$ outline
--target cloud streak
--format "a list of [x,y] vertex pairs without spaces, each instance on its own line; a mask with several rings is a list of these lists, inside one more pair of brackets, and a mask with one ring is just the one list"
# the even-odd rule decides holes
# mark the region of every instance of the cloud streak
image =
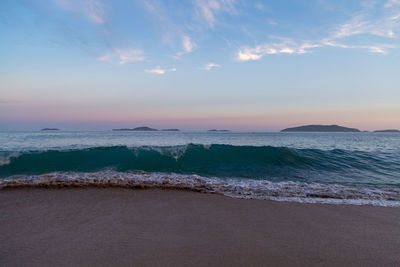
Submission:
[[222,66],[220,65],[212,62],[210,63],[209,63],[204,66],[204,70],[209,71],[213,69],[214,68],[219,68]]
[[160,66],[156,66],[155,68],[151,69],[145,69],[145,72],[152,74],[155,74],[160,75],[164,74],[168,72],[175,72],[176,70],[176,68],[164,69],[160,68]]
[[309,49],[310,49],[322,46],[320,44],[316,44],[306,42],[298,44],[291,40],[286,40],[281,42],[275,43],[268,43],[251,48],[247,47],[241,49],[237,52],[236,59],[239,61],[246,61],[262,59],[261,58],[266,55],[285,54],[302,54],[309,53]]
[[141,61],[145,60],[144,52],[142,50],[134,49],[126,49],[114,48],[112,53],[109,53],[105,55],[99,56],[96,58],[100,61],[118,65],[122,65],[131,62]]

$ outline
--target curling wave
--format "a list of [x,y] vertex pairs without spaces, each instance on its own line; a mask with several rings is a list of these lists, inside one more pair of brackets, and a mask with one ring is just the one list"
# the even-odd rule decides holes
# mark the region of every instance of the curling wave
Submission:
[[400,188],[400,155],[398,151],[391,153],[341,150],[297,149],[285,147],[259,146],[244,146],[222,145],[217,144],[209,145],[189,144],[185,146],[171,146],[167,147],[149,146],[134,147],[118,146],[63,150],[0,152],[0,177],[4,178],[13,175],[37,175],[54,172],[96,172],[104,170],[111,170],[120,172],[139,171],[187,174],[195,174],[207,177],[232,178],[267,180],[274,182],[292,181],[297,182],[336,183],[346,185],[384,187],[390,186]]

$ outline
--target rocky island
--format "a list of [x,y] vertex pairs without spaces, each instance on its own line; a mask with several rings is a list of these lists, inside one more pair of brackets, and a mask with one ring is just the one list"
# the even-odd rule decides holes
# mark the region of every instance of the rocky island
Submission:
[[360,130],[355,128],[350,128],[337,125],[307,125],[303,126],[288,128],[281,130],[281,132],[360,132]]

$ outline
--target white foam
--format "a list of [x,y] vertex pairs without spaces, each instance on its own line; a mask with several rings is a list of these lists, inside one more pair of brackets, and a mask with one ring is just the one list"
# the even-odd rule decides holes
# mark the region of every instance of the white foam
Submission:
[[367,205],[391,207],[400,207],[400,189],[386,188],[388,189],[379,189],[363,187],[354,187],[335,184],[304,183],[298,182],[272,182],[264,180],[250,180],[209,178],[196,175],[188,175],[169,173],[152,173],[140,172],[142,173],[107,171],[90,173],[72,172],[58,172],[40,175],[20,176],[14,176],[4,179],[0,179],[0,189],[5,188],[32,186],[35,187],[56,187],[115,186],[133,188],[152,188],[181,189],[197,191],[209,193],[216,193],[235,198],[252,199],[261,199],[279,201],[287,201],[307,203],[343,204],[360,205]]
[[0,150],[0,166],[10,164],[12,156],[13,157],[18,157],[20,154],[21,153],[16,151],[12,152],[1,152]]

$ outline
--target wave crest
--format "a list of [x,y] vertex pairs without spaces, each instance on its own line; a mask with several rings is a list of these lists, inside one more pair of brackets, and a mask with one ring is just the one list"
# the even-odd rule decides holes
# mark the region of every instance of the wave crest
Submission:
[[156,147],[152,146],[134,147],[130,148],[125,146],[103,147],[96,147],[83,149],[36,151],[27,151],[16,154],[8,154],[4,151],[0,158],[4,160],[0,167],[0,178],[20,174],[41,174],[59,171],[68,172],[92,172],[110,169],[121,172],[138,171],[189,174],[196,174],[210,177],[264,179],[276,182],[289,180],[326,183],[355,184],[375,184],[379,186],[400,186],[400,155],[396,152],[392,154],[369,152],[340,150],[336,149],[328,151],[313,149],[296,149],[284,147],[259,146],[205,145],[189,144],[185,146]]

